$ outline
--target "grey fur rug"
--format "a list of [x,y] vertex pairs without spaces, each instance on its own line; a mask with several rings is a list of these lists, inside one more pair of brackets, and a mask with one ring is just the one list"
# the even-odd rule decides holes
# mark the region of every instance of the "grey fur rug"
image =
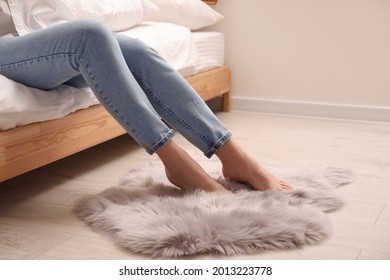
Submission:
[[233,193],[206,193],[202,191],[184,192],[174,187],[166,180],[163,166],[157,162],[130,171],[120,182],[117,187],[112,187],[98,194],[84,197],[76,203],[74,210],[78,217],[91,226],[94,230],[107,236],[120,246],[133,252],[151,256],[157,258],[174,258],[199,254],[220,254],[224,255],[260,253],[269,250],[282,250],[317,244],[330,235],[331,227],[325,213],[336,210],[343,205],[343,200],[337,192],[337,187],[354,181],[354,172],[343,168],[320,165],[301,166],[292,168],[277,166],[265,166],[274,174],[294,186],[294,190],[281,192],[277,191],[253,191],[247,186],[223,179],[219,173],[220,167],[217,161],[200,162],[205,169]]

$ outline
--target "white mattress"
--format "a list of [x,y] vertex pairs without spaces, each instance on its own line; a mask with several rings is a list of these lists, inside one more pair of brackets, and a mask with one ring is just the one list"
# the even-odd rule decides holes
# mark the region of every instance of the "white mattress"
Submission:
[[196,48],[197,53],[194,74],[206,71],[214,68],[224,66],[224,37],[223,33],[215,32],[193,32],[192,35]]
[[[187,28],[181,26],[165,23],[146,22],[142,24],[122,33],[129,36],[138,38],[152,47],[178,71],[182,76],[188,76],[224,65],[224,37],[222,33],[214,32],[195,32],[191,33]],[[4,130],[31,123],[60,118],[74,111],[98,104],[97,100],[94,96],[90,89],[77,89],[66,85],[62,85],[52,90],[44,91],[28,87],[10,80],[0,74],[0,130]]]

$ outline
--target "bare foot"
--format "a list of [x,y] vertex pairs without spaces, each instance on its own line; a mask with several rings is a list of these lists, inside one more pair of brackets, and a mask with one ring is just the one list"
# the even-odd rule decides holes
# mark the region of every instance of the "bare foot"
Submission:
[[246,153],[235,141],[231,139],[223,146],[217,150],[216,154],[221,160],[223,167],[222,172],[225,177],[238,182],[249,183],[254,189],[263,191],[268,190],[291,190],[292,188],[289,184],[277,178],[268,171],[255,160]]
[[217,191],[224,192],[230,192],[207,174],[197,162],[192,159],[189,155],[172,141],[170,141],[157,152],[158,155],[164,164],[167,177],[172,184],[184,190],[200,188],[208,192],[213,192]]

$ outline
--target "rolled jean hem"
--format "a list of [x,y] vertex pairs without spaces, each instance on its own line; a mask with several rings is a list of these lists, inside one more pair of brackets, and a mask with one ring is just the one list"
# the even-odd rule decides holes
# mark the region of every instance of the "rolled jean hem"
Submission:
[[227,142],[231,138],[232,134],[229,132],[228,132],[218,140],[210,149],[205,152],[204,151],[204,155],[208,158],[211,158],[217,150]]
[[172,139],[174,135],[174,132],[171,128],[168,133],[159,141],[151,147],[146,149],[146,152],[152,155],[153,154],[155,153]]

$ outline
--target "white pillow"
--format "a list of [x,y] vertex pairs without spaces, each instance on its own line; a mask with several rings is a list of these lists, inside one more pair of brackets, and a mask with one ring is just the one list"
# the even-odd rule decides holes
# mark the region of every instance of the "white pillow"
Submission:
[[196,30],[204,27],[212,25],[218,22],[223,19],[223,16],[213,9],[207,4],[200,0],[148,0],[159,8],[158,10],[153,12],[150,16],[146,17],[146,20],[150,21],[165,22],[172,23],[184,26],[192,30]]
[[143,21],[145,17],[149,16],[153,12],[159,9],[148,0],[70,0],[62,0],[67,4],[69,8],[75,15],[78,19],[93,19],[98,20],[104,23],[113,31],[119,31],[126,30],[138,24]]
[[134,38],[138,38],[158,52],[160,56],[166,60],[174,69],[184,76],[188,76],[194,74],[197,57],[197,49],[194,43],[191,31],[186,27],[174,24],[162,22],[150,22],[146,21],[128,30],[119,33]]

